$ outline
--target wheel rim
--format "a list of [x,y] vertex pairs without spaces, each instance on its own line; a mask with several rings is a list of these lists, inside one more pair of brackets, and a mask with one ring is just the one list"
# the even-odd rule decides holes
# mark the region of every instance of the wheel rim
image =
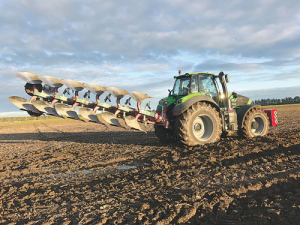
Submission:
[[254,117],[252,121],[251,122],[251,131],[253,134],[253,135],[257,136],[263,133],[265,127],[265,123],[263,119],[264,118],[258,117]]
[[212,119],[207,115],[200,115],[198,116],[197,116],[193,123],[193,133],[196,138],[201,141],[205,141],[209,139],[212,135],[214,130],[214,124]]

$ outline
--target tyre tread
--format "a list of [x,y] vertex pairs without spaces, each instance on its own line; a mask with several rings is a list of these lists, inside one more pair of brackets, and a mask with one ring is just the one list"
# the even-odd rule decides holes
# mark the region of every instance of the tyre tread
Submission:
[[266,124],[266,128],[263,133],[262,135],[258,135],[260,136],[264,136],[268,133],[269,127],[269,120],[267,114],[261,109],[255,108],[251,108],[253,109],[250,109],[246,116],[244,121],[239,131],[238,132],[241,137],[247,138],[251,138],[255,137],[252,133],[248,126],[252,119],[255,114],[261,115],[261,116],[264,120]]
[[216,119],[217,124],[214,136],[214,138],[208,142],[207,143],[219,141],[222,131],[222,124],[220,116],[215,107],[212,107],[211,105],[204,102],[197,102],[187,109],[187,111],[183,113],[176,118],[175,125],[175,133],[177,137],[177,139],[185,145],[190,146],[192,146],[200,144],[206,144],[204,143],[198,143],[194,140],[193,139],[193,134],[190,134],[188,125],[190,119],[197,111],[202,110],[210,111],[214,116]]

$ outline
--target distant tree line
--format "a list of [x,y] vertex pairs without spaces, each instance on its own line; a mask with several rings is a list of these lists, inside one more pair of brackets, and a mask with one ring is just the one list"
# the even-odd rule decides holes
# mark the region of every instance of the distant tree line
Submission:
[[281,99],[274,99],[276,98],[270,99],[266,99],[254,100],[254,103],[260,105],[273,105],[290,104],[300,104],[300,96],[295,96],[294,98],[290,97],[286,97]]

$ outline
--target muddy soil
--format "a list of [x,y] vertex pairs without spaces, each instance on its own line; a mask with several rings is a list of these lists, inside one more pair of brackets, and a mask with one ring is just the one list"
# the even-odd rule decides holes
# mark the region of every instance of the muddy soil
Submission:
[[265,137],[253,139],[241,139],[236,136],[224,137],[220,142],[200,147],[186,148],[178,144],[164,145],[156,137],[152,128],[148,127],[148,133],[137,132],[132,130],[113,127],[109,129],[101,125],[76,121],[54,122],[43,122],[19,125],[0,126],[0,224],[300,224],[300,106],[278,107],[280,126],[271,129],[269,134]]

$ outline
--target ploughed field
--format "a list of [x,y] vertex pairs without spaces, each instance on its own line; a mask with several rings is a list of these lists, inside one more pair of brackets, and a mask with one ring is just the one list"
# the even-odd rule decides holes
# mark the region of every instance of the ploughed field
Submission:
[[57,122],[43,121],[35,123],[6,125],[0,125],[0,224],[154,224],[300,224],[300,106],[278,106],[279,126],[271,129],[268,136],[254,139],[241,139],[236,136],[224,137],[220,142],[199,147],[186,148],[178,144],[165,145],[159,142],[150,126],[147,134],[127,129],[112,127],[108,128],[97,124],[66,120]]

